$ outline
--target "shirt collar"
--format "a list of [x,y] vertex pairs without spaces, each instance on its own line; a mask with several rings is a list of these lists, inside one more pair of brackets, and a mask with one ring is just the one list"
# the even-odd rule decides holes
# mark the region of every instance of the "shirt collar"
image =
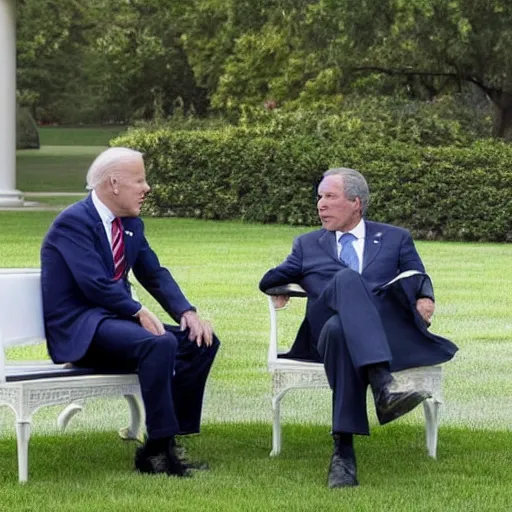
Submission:
[[101,202],[94,189],[91,194],[92,200],[95,207],[103,223],[112,223],[116,216],[113,214],[105,204]]
[[[364,239],[365,237],[365,233],[366,229],[364,219],[361,219],[357,225],[351,230],[348,232],[353,234],[356,238],[357,239]],[[340,231],[336,231],[336,238],[338,244],[339,242],[339,238],[345,233]]]

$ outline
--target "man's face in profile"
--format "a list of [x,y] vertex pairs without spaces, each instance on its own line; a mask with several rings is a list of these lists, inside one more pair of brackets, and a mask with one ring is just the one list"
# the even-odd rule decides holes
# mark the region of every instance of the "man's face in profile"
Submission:
[[343,177],[339,175],[329,175],[322,180],[318,188],[318,196],[317,207],[320,219],[324,228],[330,231],[340,231],[345,232],[354,228],[359,222],[361,218],[361,202],[359,197],[353,199],[349,199],[345,196],[343,184]]
[[146,181],[144,164],[142,159],[133,159],[122,163],[122,170],[116,178],[117,193],[114,197],[114,201],[116,205],[116,215],[124,217],[134,217],[139,215],[146,194],[149,192],[150,188]]

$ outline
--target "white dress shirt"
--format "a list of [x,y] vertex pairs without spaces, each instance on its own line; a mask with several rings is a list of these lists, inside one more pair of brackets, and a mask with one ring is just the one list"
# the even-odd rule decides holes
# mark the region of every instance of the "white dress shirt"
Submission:
[[[358,257],[359,261],[359,267],[358,272],[361,273],[363,266],[363,259],[365,239],[365,224],[363,218],[360,221],[349,233],[353,234],[356,238],[352,243]],[[339,238],[345,233],[340,231],[336,231],[336,236],[338,252],[338,258],[340,257],[342,245]]]
[[112,223],[116,216],[111,212],[107,206],[103,204],[96,194],[94,189],[91,194],[92,200],[95,207],[102,221],[107,237],[110,246],[112,246]]
[[[101,202],[96,193],[94,189],[91,194],[92,200],[95,207],[100,217],[107,236],[107,238],[112,249],[112,223],[116,216],[110,211],[108,207]],[[134,287],[129,282],[130,286],[130,290],[133,300],[139,301]],[[134,315],[135,317],[138,314],[142,308]]]

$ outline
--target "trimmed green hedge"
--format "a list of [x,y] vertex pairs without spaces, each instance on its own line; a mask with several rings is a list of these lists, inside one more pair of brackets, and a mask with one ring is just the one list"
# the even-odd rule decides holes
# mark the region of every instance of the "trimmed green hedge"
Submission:
[[122,145],[138,149],[145,153],[146,168],[152,189],[146,204],[147,213],[159,216],[189,216],[211,219],[239,219],[251,221],[302,224],[316,223],[314,212],[314,188],[317,179],[330,163],[321,144],[311,138],[303,137],[281,139],[255,136],[246,130],[232,128],[219,131],[183,132],[172,132],[161,130],[151,133],[135,131],[114,141],[114,145]]
[[238,219],[255,222],[318,225],[315,203],[315,186],[325,169],[336,166],[352,167],[362,171],[367,179],[372,193],[368,218],[408,227],[418,238],[464,240],[512,241],[512,203],[510,199],[512,187],[512,147],[497,141],[481,141],[465,148],[455,147],[426,148],[401,144],[373,144],[365,142],[355,145],[332,144],[313,135],[274,137],[263,136],[243,128],[228,128],[220,131],[172,132],[164,129],[152,132],[133,131],[113,141],[114,145],[132,147],[144,152],[149,183],[153,186],[146,205],[146,214],[158,216],[186,216],[211,219]]
[[27,108],[16,107],[16,149],[40,149],[40,142],[38,128],[30,112]]
[[417,238],[468,241],[512,241],[512,169],[510,165],[512,157],[512,146],[496,141],[489,140],[476,143],[466,148],[447,147],[435,148],[413,148],[401,145],[359,147],[337,151],[338,163],[361,170],[367,179],[371,190],[371,202],[368,217],[374,220],[400,225],[409,228]]

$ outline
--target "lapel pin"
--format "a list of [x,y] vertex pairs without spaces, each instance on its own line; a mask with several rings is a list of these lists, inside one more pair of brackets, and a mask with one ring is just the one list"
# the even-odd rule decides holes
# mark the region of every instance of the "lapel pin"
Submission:
[[131,237],[133,236],[133,232],[129,231],[130,230],[125,230],[125,234]]

